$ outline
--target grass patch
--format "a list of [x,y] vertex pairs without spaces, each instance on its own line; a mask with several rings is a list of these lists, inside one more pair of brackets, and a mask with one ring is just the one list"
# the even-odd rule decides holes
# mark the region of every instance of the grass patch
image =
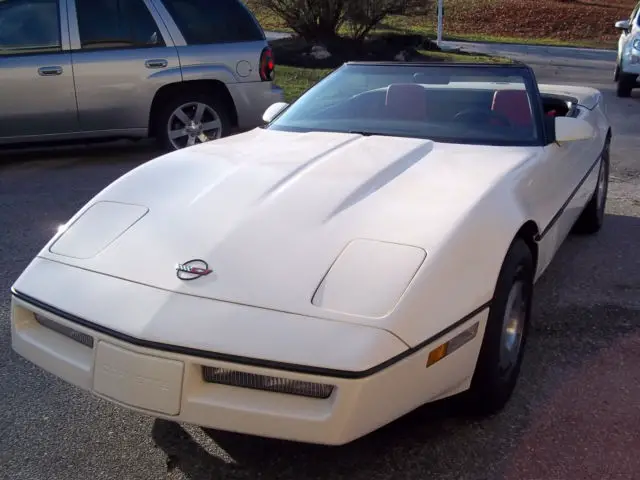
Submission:
[[457,53],[449,52],[436,52],[432,51],[418,50],[418,52],[425,57],[425,61],[461,62],[468,63],[484,63],[488,62],[501,64],[502,63],[512,63],[512,60],[504,57],[476,54]]
[[[596,48],[615,48],[619,34],[613,26],[616,20],[628,18],[635,4],[636,0],[587,0],[573,1],[551,0],[445,0],[444,40],[458,40],[556,46],[576,46]],[[433,12],[423,15],[393,16],[386,19],[375,32],[389,31],[413,33],[435,37],[437,19],[434,8]],[[244,0],[257,17],[265,30],[287,32],[287,27],[277,16],[260,7],[257,0]]]
[[277,65],[276,70],[276,76],[275,83],[284,89],[285,97],[285,101],[290,103],[330,73],[334,69],[326,69],[304,68],[281,65]]
[[[474,33],[445,33],[443,35],[443,41],[461,41],[487,43],[520,44],[536,46],[578,47],[582,48],[613,49],[617,48],[617,38],[611,39],[570,40],[550,37],[523,37]],[[409,33],[414,33],[436,38],[436,28],[428,26],[405,26],[402,31]],[[374,31],[378,32],[394,32],[399,30],[382,28]],[[286,30],[279,30],[285,33]]]
[[[277,65],[275,83],[283,88],[286,102],[291,103],[306,91],[334,70],[329,68],[306,68],[283,65]],[[424,61],[444,61],[455,62],[478,63],[490,62],[493,63],[511,63],[511,60],[505,58],[480,55],[472,55],[456,53],[425,51],[418,50],[418,53],[424,56]]]

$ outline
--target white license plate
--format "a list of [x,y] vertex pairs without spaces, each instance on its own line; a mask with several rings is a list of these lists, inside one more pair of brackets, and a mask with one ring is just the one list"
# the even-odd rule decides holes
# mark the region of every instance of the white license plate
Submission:
[[93,388],[96,393],[124,404],[142,409],[169,415],[176,415],[180,413],[182,382],[184,367],[183,362],[136,353],[105,342],[101,341],[97,345],[93,382]]

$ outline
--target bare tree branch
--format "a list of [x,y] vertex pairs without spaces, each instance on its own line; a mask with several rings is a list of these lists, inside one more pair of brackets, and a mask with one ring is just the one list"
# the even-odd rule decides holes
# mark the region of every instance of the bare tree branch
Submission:
[[309,41],[315,41],[332,40],[336,38],[341,27],[346,24],[353,38],[361,41],[389,15],[402,15],[412,12],[423,13],[425,9],[433,5],[433,0],[254,0],[257,4],[269,10],[279,17],[297,34]]

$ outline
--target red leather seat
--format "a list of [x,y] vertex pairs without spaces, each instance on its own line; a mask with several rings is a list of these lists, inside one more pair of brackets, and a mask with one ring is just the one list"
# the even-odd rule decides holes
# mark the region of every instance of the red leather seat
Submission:
[[426,113],[426,93],[424,88],[417,84],[408,83],[410,84],[391,84],[387,89],[385,104],[388,113],[397,119],[406,120],[424,120]]
[[533,122],[532,114],[527,93],[523,90],[497,90],[494,94],[492,105],[492,110],[507,117],[514,126],[527,127],[531,126]]

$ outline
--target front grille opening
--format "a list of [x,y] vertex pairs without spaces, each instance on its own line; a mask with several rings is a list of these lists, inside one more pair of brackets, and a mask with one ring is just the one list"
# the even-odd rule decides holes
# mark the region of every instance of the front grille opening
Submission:
[[335,386],[329,385],[275,377],[256,374],[226,369],[203,366],[203,379],[207,382],[252,389],[307,397],[321,399],[327,399],[332,393]]
[[34,314],[36,321],[43,326],[77,342],[89,348],[93,348],[94,340],[91,336],[62,325],[43,316],[38,314]]

